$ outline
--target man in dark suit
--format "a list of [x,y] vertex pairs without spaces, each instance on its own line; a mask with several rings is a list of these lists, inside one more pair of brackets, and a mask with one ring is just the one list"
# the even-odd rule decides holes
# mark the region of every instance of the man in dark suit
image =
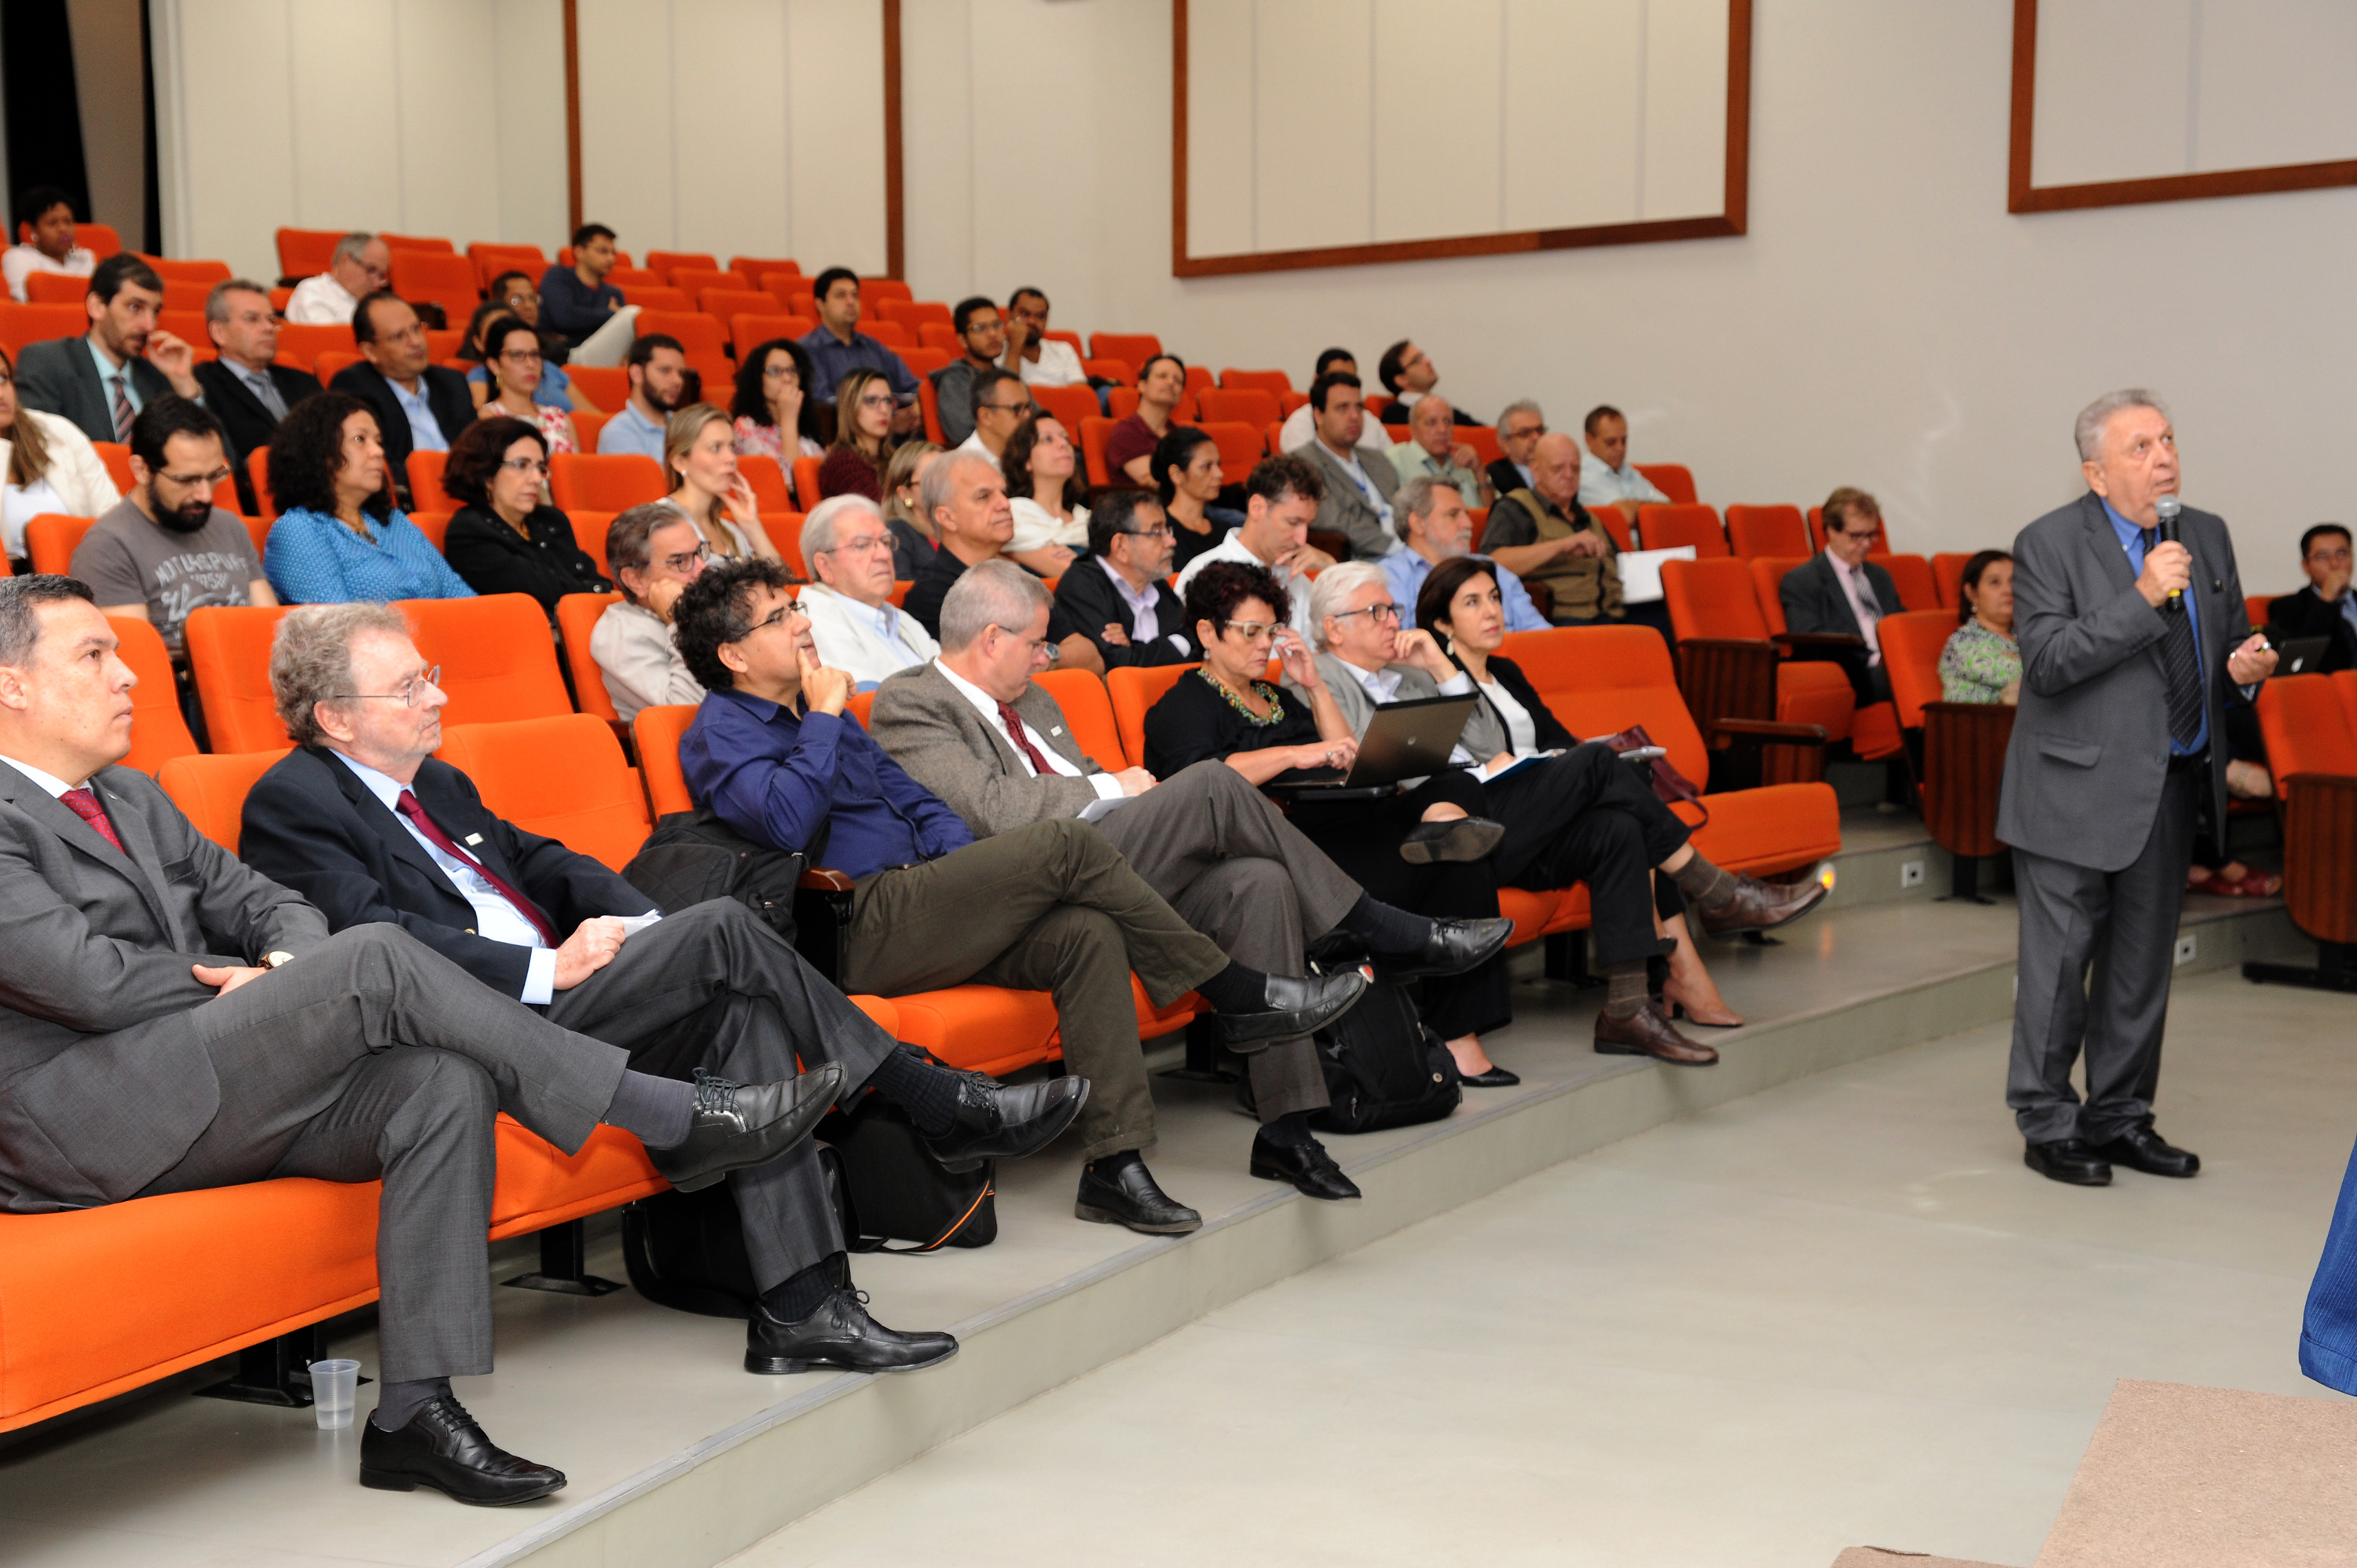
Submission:
[[2322,637],[2330,639],[2323,659],[2310,672],[2328,672],[2357,667],[2357,594],[2351,591],[2352,562],[2351,531],[2338,523],[2320,523],[2306,531],[2301,541],[2302,567],[2310,579],[2309,586],[2272,600],[2268,607],[2268,635],[2277,647],[2291,639]]
[[1106,667],[1147,667],[1199,660],[1203,654],[1168,582],[1176,542],[1160,503],[1151,491],[1125,490],[1109,493],[1090,516],[1088,558],[1071,566],[1059,580],[1054,599],[1065,620],[1096,647]]
[[84,337],[29,343],[16,357],[18,396],[25,406],[68,418],[94,441],[127,443],[132,422],[149,402],[170,393],[200,402],[204,392],[193,372],[194,350],[190,345],[156,326],[164,297],[162,280],[145,262],[128,252],[106,258],[92,273],[84,303],[91,324]]
[[[2024,663],[2018,713],[2009,746],[1996,832],[2013,848],[2020,910],[2018,989],[2007,1091],[2032,1169],[2061,1182],[2104,1186],[2115,1163],[2159,1176],[2191,1176],[2200,1160],[2157,1134],[2153,1112],[2178,918],[2199,812],[2222,822],[2226,808],[2224,700],[2230,686],[2249,692],[2275,668],[2276,653],[2250,631],[2230,538],[2221,518],[2183,509],[2181,542],[2158,537],[2162,500],[2173,502],[2180,481],[2173,429],[2154,394],[2135,389],[2106,394],[2079,414],[2075,435],[2090,494],[2030,523],[2016,540],[2015,628]],[[2070,1079],[2083,1045],[2087,1094],[2083,1106]]]
[[365,296],[354,312],[353,329],[363,360],[337,373],[331,388],[361,398],[376,414],[398,504],[406,510],[412,506],[405,461],[414,450],[445,451],[478,415],[466,379],[455,371],[431,364],[425,332],[414,310],[393,293],[382,291]]
[[1548,433],[1544,413],[1534,401],[1522,398],[1510,404],[1500,413],[1496,431],[1502,456],[1489,465],[1486,472],[1495,494],[1501,497],[1534,485],[1533,459],[1538,439]]
[[266,291],[259,285],[242,279],[219,283],[209,294],[206,306],[206,328],[220,358],[196,367],[195,375],[204,392],[207,405],[226,434],[234,481],[246,516],[260,516],[248,462],[252,451],[266,447],[273,433],[293,405],[322,390],[312,373],[275,364],[277,320]]
[[378,1232],[380,1392],[360,1450],[363,1484],[404,1491],[426,1484],[468,1503],[515,1503],[559,1489],[563,1473],[500,1451],[451,1394],[448,1379],[492,1369],[487,1234],[494,1181],[494,1115],[501,1111],[569,1154],[603,1121],[639,1134],[673,1184],[690,1188],[777,1157],[802,1141],[826,1109],[840,1075],[743,1089],[719,1082],[698,1089],[629,1070],[626,1053],[498,996],[392,924],[367,924],[331,936],[320,912],[203,837],[146,775],[116,765],[131,747],[133,675],[84,585],[61,576],[0,579],[0,1208],[49,1212],[285,1176],[382,1184]]
[[1904,609],[1889,573],[1868,559],[1867,552],[1883,526],[1877,502],[1863,491],[1844,488],[1834,492],[1823,509],[1825,541],[1824,552],[1785,575],[1779,590],[1789,632],[1801,635],[1835,635],[1859,638],[1861,647],[1840,655],[1860,704],[1890,700],[1889,675],[1878,646],[1878,622]]
[[[848,1093],[870,1083],[905,1107],[938,1158],[955,1166],[1036,1152],[1070,1123],[1087,1094],[1086,1079],[1070,1077],[1011,1089],[931,1064],[893,1040],[741,903],[724,897],[661,915],[651,901],[600,862],[492,816],[465,775],[436,758],[445,701],[395,609],[361,603],[302,607],[280,622],[271,660],[275,703],[298,746],[259,780],[244,804],[241,851],[253,866],[313,900],[335,929],[393,922],[493,990],[544,1010],[552,1022],[621,1047],[650,1073],[759,1081],[792,1077],[796,1059],[824,1060]],[[806,1146],[732,1179],[759,1303],[748,1319],[748,1370],[776,1374],[825,1366],[862,1371],[906,1370],[947,1359],[957,1345],[947,1334],[898,1334],[868,1317],[844,1273],[845,1244],[814,1150]],[[339,693],[404,692],[415,702],[346,698]]]

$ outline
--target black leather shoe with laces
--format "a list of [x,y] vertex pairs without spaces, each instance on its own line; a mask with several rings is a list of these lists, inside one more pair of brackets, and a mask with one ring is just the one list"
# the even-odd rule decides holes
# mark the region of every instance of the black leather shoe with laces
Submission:
[[1340,1168],[1321,1144],[1313,1140],[1298,1145],[1278,1144],[1257,1133],[1250,1154],[1249,1173],[1256,1178],[1289,1182],[1306,1197],[1328,1201],[1361,1198],[1361,1191]]
[[937,1332],[900,1333],[877,1323],[866,1310],[866,1294],[846,1287],[834,1292],[809,1316],[796,1323],[781,1323],[758,1305],[749,1319],[745,1367],[748,1372],[766,1375],[792,1374],[819,1368],[873,1373],[905,1371],[934,1366],[956,1355],[959,1346],[953,1336]]
[[825,1062],[792,1079],[755,1086],[739,1085],[699,1070],[695,1079],[695,1102],[688,1137],[677,1146],[647,1151],[655,1168],[678,1192],[691,1192],[718,1182],[728,1171],[761,1165],[786,1153],[810,1134],[842,1092],[845,1074],[840,1063]]
[[960,1072],[956,1111],[951,1130],[938,1137],[925,1136],[926,1146],[945,1168],[957,1173],[973,1169],[987,1159],[1024,1157],[1039,1151],[1061,1133],[1082,1109],[1089,1094],[1090,1079],[1073,1075],[1018,1085],[1003,1085],[979,1073]]
[[548,1496],[566,1486],[566,1476],[554,1468],[528,1461],[498,1448],[455,1397],[445,1394],[420,1407],[402,1428],[388,1432],[368,1420],[361,1447],[361,1482],[374,1489],[410,1491],[424,1484],[466,1504],[503,1507]]

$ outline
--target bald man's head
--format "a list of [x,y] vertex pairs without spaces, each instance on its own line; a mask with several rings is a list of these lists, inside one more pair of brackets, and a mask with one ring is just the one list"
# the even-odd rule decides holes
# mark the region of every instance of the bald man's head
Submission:
[[1533,488],[1541,498],[1566,510],[1577,496],[1582,465],[1579,444],[1568,434],[1553,432],[1540,437],[1534,449],[1532,460]]

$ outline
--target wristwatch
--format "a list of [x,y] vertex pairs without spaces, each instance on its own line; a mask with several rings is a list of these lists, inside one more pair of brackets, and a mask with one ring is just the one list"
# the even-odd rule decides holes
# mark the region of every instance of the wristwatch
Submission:
[[292,961],[295,956],[290,952],[283,950],[273,950],[263,955],[262,965],[266,968],[274,970]]

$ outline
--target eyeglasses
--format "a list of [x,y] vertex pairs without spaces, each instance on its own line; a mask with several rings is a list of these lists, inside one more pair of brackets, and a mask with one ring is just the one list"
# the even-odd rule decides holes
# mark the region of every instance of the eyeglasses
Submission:
[[396,692],[385,693],[331,693],[335,700],[392,700],[401,702],[404,706],[414,707],[421,704],[427,691],[438,690],[442,666],[436,664],[420,675],[404,682]]
[[692,550],[682,553],[662,557],[660,564],[673,573],[683,573],[695,564],[708,560],[711,553],[708,543],[701,542]]
[[765,381],[781,380],[791,377],[799,380],[799,371],[791,361],[780,363],[772,363],[764,367],[762,374]]
[[1248,644],[1272,639],[1281,628],[1282,623],[1231,620],[1224,623],[1225,628],[1239,633]]
[[979,404],[981,408],[1003,412],[1028,413],[1036,409],[1038,405],[1028,399],[1021,403],[993,403]]
[[795,612],[795,606],[790,601],[774,611],[765,618],[748,628],[743,637],[734,640],[743,640],[760,631],[783,626]]
[[511,306],[518,305],[526,305],[536,306],[541,303],[541,296],[535,292],[510,293],[502,302]]
[[500,465],[501,468],[519,473],[531,472],[544,476],[550,472],[550,466],[545,460],[524,457],[502,459]]
[[1129,536],[1155,538],[1159,537],[1167,538],[1174,536],[1174,531],[1168,523],[1156,527],[1125,529],[1120,532]]
[[877,394],[863,394],[858,401],[861,407],[871,408],[890,409],[895,406],[895,398],[888,392]]
[[537,349],[525,350],[503,350],[500,357],[503,360],[519,363],[543,361],[544,356]]
[[886,542],[886,537],[881,535],[862,535],[840,541],[837,544],[815,553],[856,553],[868,552]]
[[996,628],[1024,644],[1030,658],[1037,659],[1044,652],[1048,663],[1053,664],[1060,660],[1061,653],[1060,643],[1051,639],[1032,639],[1028,636],[1024,628],[1010,628],[994,622]]
[[1544,435],[1548,433],[1549,427],[1543,422],[1526,428],[1511,428],[1501,432],[1501,439],[1511,441]]
[[1357,616],[1364,615],[1379,621],[1397,623],[1401,617],[1401,609],[1395,603],[1383,602],[1358,609],[1336,613],[1329,618],[1345,619]]

